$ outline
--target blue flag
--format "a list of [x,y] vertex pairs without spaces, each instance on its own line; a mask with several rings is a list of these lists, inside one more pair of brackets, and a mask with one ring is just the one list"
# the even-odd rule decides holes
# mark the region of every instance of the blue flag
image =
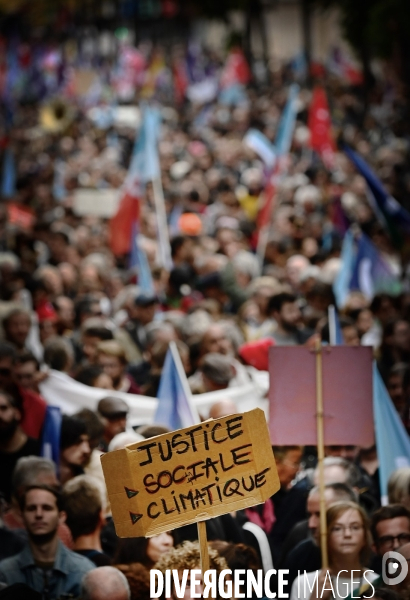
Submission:
[[1,193],[2,197],[7,198],[14,197],[16,190],[15,188],[16,180],[15,163],[13,154],[9,148],[7,148],[4,155],[3,166]]
[[360,174],[365,178],[370,194],[369,198],[377,216],[389,233],[393,243],[400,247],[402,242],[400,234],[410,234],[410,213],[401,206],[393,197],[388,194],[383,185],[366,161],[345,144],[344,151],[353,163]]
[[65,176],[66,163],[62,160],[56,159],[54,163],[53,191],[53,196],[56,201],[61,202],[65,199],[67,192],[65,186],[64,180]]
[[154,417],[154,423],[163,424],[173,430],[191,426],[201,422],[195,407],[192,402],[190,389],[182,365],[175,342],[171,342],[165,360],[157,395],[158,401],[157,410]]
[[134,145],[133,154],[127,178],[138,179],[140,184],[145,184],[160,177],[160,167],[158,151],[158,144],[160,133],[161,115],[159,110],[145,105],[142,109],[141,120],[141,127],[139,131]]
[[61,412],[59,407],[51,406],[47,406],[41,443],[41,451],[40,453],[42,457],[52,460],[58,467],[60,454],[60,437],[62,417]]
[[138,286],[140,287],[141,293],[151,296],[155,294],[155,289],[150,268],[147,257],[144,250],[139,246],[138,241],[137,224],[134,222],[132,229],[130,264],[131,269],[137,269],[138,273]]
[[275,145],[278,157],[284,156],[288,154],[290,150],[297,113],[297,100],[300,88],[298,84],[292,84],[289,89],[288,98],[287,102],[281,117],[276,135]]
[[336,300],[337,305],[339,309],[343,308],[346,302],[350,289],[350,283],[352,275],[355,258],[355,249],[354,238],[352,233],[349,229],[345,235],[342,246],[341,257],[341,267],[333,285],[333,290]]
[[376,293],[385,292],[392,295],[398,295],[401,291],[401,284],[398,276],[394,274],[390,266],[384,259],[380,252],[367,236],[362,233],[358,241],[357,251],[353,265],[351,278],[349,286],[350,290],[360,290],[370,301]]
[[410,466],[410,441],[409,436],[392,402],[376,365],[374,362],[373,371],[373,405],[376,439],[377,452],[379,460],[380,486],[381,490],[382,504],[387,504],[387,487],[389,478],[393,472],[399,468]]

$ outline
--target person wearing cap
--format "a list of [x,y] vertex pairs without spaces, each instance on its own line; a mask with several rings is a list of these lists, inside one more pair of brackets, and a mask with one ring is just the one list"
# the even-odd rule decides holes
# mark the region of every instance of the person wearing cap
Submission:
[[140,394],[140,389],[132,377],[126,371],[128,363],[125,351],[121,344],[115,340],[108,340],[98,344],[97,349],[97,356],[98,364],[111,379],[114,389],[118,391],[134,394]]
[[61,427],[60,440],[60,480],[62,484],[76,476],[84,473],[84,468],[89,460],[91,452],[87,427],[84,421],[74,416],[63,415]]
[[115,436],[126,431],[126,421],[129,408],[126,402],[120,398],[114,397],[105,397],[99,401],[97,409],[99,415],[103,423],[104,427],[103,437],[100,442],[99,447],[103,452],[107,452],[109,444]]
[[196,373],[188,379],[192,393],[197,394],[226,389],[235,375],[235,370],[232,364],[231,358],[215,352],[207,354],[204,358],[201,365],[197,373]]
[[134,305],[128,309],[129,315],[129,321],[126,323],[125,328],[135,344],[142,354],[146,348],[146,341],[145,326],[153,321],[158,305],[158,298],[153,294],[141,293],[135,298]]

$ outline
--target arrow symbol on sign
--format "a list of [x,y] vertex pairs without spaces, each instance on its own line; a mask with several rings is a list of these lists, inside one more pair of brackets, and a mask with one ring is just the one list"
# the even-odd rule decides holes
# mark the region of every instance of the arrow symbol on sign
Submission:
[[129,499],[134,497],[140,492],[135,490],[125,487],[124,488],[126,492],[127,496]]
[[131,518],[132,524],[136,524],[142,517],[143,516],[142,514],[138,514],[130,512],[130,516]]

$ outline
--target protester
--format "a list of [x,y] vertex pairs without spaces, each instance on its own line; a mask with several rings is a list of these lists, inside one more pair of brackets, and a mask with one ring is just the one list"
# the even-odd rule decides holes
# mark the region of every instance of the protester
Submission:
[[[186,541],[181,545],[167,553],[157,562],[156,569],[160,570],[164,575],[167,570],[174,569],[180,573],[180,583],[182,578],[182,573],[184,569],[192,570],[200,568],[200,554],[199,543]],[[210,568],[216,571],[217,578],[222,571],[227,568],[227,564],[224,558],[221,557],[216,550],[209,548],[209,560]],[[191,581],[189,578],[186,585],[184,598],[188,600],[192,598],[191,585]],[[203,594],[203,583],[196,587],[196,593]],[[173,600],[177,600],[174,587],[172,584],[171,597]],[[217,599],[221,598],[218,587],[218,592]]]
[[157,562],[173,548],[174,544],[174,537],[169,533],[165,532],[147,539],[143,538],[120,539],[114,559],[114,564],[124,564],[139,563],[148,568],[152,568]]
[[83,473],[84,469],[90,458],[91,452],[86,424],[81,420],[75,417],[69,417],[64,415],[62,420],[60,438],[60,480],[62,484],[74,477]]
[[39,454],[40,448],[39,443],[25,434],[21,427],[22,415],[22,409],[12,397],[8,393],[0,392],[0,491],[9,502],[11,494],[13,472],[17,462],[21,457]]
[[104,600],[109,597],[112,600],[131,600],[131,595],[130,588],[126,578],[119,570],[109,566],[103,566],[89,572],[83,577],[81,585],[81,596],[82,600]]
[[126,424],[129,408],[125,401],[124,401],[119,398],[107,396],[99,401],[97,408],[98,412],[104,427],[104,431],[100,443],[100,448],[107,452],[108,446],[114,437],[126,430]]
[[62,494],[62,503],[66,517],[66,523],[70,530],[73,538],[73,544],[72,549],[78,554],[86,557],[94,563],[97,567],[109,565],[111,562],[108,556],[103,553],[100,538],[101,530],[105,523],[105,519],[103,511],[103,495],[98,484],[92,477],[85,475],[80,475],[68,481],[64,486]]
[[44,597],[58,598],[65,594],[79,595],[81,580],[84,574],[95,567],[87,558],[78,555],[65,548],[58,539],[58,526],[60,521],[64,519],[64,515],[61,510],[61,500],[59,492],[52,488],[45,486],[28,488],[22,495],[20,505],[24,524],[28,534],[28,541],[24,549],[14,557],[8,558],[0,562],[0,581],[11,585],[17,583],[25,583]]
[[[311,595],[312,584],[316,576],[317,571],[299,575],[292,585],[291,598],[297,600],[323,598],[345,598],[347,594],[353,596],[355,591],[377,579],[376,575],[369,571],[365,573],[370,550],[370,538],[367,518],[363,510],[354,503],[348,502],[339,502],[329,507],[326,514],[328,533],[327,541],[329,556],[329,570],[331,578],[332,588],[329,582],[329,576],[325,570],[319,571],[317,592],[315,584]],[[346,576],[339,576],[342,571]],[[307,581],[311,584],[307,588]]]
[[150,572],[142,565],[138,563],[133,563],[128,565],[115,565],[115,568],[122,572],[125,576],[128,582],[130,589],[130,600],[151,600],[150,589]]
[[[289,531],[294,525],[305,517],[306,511],[306,491],[299,489],[291,484],[300,468],[300,462],[302,457],[303,447],[297,446],[289,446],[285,447],[273,447],[281,488],[271,499],[273,506],[272,515],[269,519],[271,526],[266,532],[269,538],[274,562],[278,562],[280,555],[282,545]],[[261,507],[255,507],[258,513]]]
[[[315,346],[319,339],[329,344],[333,323],[328,314],[329,305],[337,305],[340,341],[344,346],[370,345],[393,404],[393,415],[410,431],[410,339],[407,240],[408,180],[408,128],[404,93],[387,69],[379,69],[372,94],[367,92],[365,108],[361,86],[345,81],[350,68],[341,57],[325,67],[312,62],[308,83],[293,65],[281,65],[275,58],[240,83],[232,76],[238,96],[226,103],[225,88],[211,100],[192,101],[191,93],[204,71],[207,83],[219,83],[229,61],[216,50],[192,54],[193,44],[141,44],[136,48],[120,39],[126,31],[101,32],[101,40],[73,37],[73,29],[60,36],[60,27],[71,26],[72,12],[56,17],[56,36],[50,43],[41,37],[44,25],[20,34],[18,16],[6,15],[12,26],[3,28],[0,100],[0,196],[0,405],[0,489],[6,496],[5,524],[20,526],[17,503],[30,485],[57,485],[56,474],[35,459],[28,468],[20,468],[19,457],[39,453],[48,403],[63,411],[59,465],[59,480],[70,488],[85,471],[103,482],[100,455],[136,441],[131,425],[147,438],[170,430],[151,421],[150,411],[142,408],[157,396],[169,343],[174,340],[192,391],[208,397],[195,397],[203,417],[217,418],[256,406],[268,409],[269,346]],[[243,544],[247,523],[269,538],[275,569],[286,554],[292,564],[315,571],[321,558],[317,543],[317,472],[315,449],[298,447],[274,448],[281,488],[267,503],[206,521],[209,539]],[[351,445],[325,446],[325,504],[358,494],[359,502],[375,520],[374,543],[379,560],[385,545],[397,549],[407,532],[408,478],[401,468],[390,479],[389,499],[401,508],[377,513],[386,468],[378,434],[378,449]],[[146,114],[141,106],[139,129],[118,121],[115,113],[130,109],[144,97],[161,112],[162,128],[156,137],[160,172],[153,185],[138,182],[137,216],[120,212],[130,199],[131,166]],[[329,155],[317,148],[310,116],[314,106],[311,84],[319,84],[330,103],[321,113],[329,116]],[[279,156],[282,127],[289,87],[297,79],[300,85],[285,156]],[[369,189],[362,172],[346,156],[345,144],[352,146],[373,169],[386,193]],[[116,571],[96,570],[82,592],[90,598],[108,594],[104,579],[119,583]],[[275,155],[275,172],[244,139],[251,128],[266,137],[265,148]],[[120,191],[118,214],[107,220],[103,196]],[[111,520],[100,535],[112,558],[117,541]],[[195,524],[175,530],[175,543],[197,537]],[[62,100],[62,123],[48,103],[56,95]],[[352,232],[356,265],[348,264],[346,244]],[[87,207],[77,196],[85,189],[97,198]],[[87,91],[82,90],[83,74],[92,72],[95,81]],[[102,56],[106,32],[116,52]],[[292,558],[301,535],[305,546],[298,562]],[[92,532],[92,549],[101,552],[97,541],[99,524]],[[81,517],[71,517],[73,531],[80,531]],[[330,121],[343,137],[336,146]],[[159,219],[158,201],[163,195],[164,220]],[[134,574],[144,589],[146,572]],[[44,110],[48,114],[56,129],[44,123]],[[347,271],[354,275],[340,293]],[[145,562],[148,548],[138,539]],[[134,61],[129,73],[123,68],[128,59]],[[240,51],[235,59],[248,68]],[[123,107],[123,86],[130,91]],[[142,393],[146,400],[126,395]],[[408,452],[392,457],[392,464]],[[117,590],[120,600],[128,590]]]

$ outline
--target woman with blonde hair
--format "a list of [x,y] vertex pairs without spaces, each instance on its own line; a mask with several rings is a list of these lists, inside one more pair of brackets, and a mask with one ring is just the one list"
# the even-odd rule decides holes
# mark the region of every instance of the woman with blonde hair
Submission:
[[370,555],[370,544],[371,540],[367,516],[364,511],[358,504],[348,501],[343,501],[331,505],[326,512],[327,530],[327,541],[329,565],[328,569],[299,575],[292,585],[291,600],[327,600],[331,598],[340,599],[359,595],[358,591],[369,588],[372,581],[379,577],[372,571],[365,569]]
[[389,504],[401,504],[410,510],[410,467],[402,467],[392,473],[388,481],[388,494]]

